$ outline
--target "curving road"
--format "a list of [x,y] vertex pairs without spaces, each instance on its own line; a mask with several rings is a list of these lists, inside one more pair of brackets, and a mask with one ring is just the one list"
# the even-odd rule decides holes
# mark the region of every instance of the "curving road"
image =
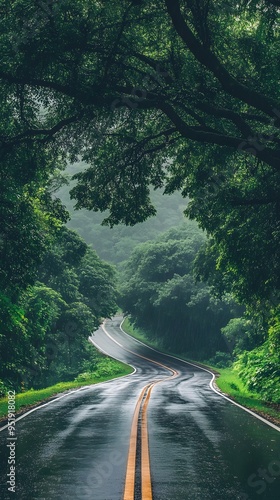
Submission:
[[123,333],[119,328],[122,317],[116,317],[94,333],[91,339],[100,349],[114,357],[134,366],[136,370],[133,375],[80,390],[59,398],[20,419],[16,423],[15,455],[16,459],[16,493],[8,492],[7,478],[9,453],[7,428],[0,429],[1,463],[1,499],[44,500],[68,499],[115,500],[173,500],[278,500],[280,495],[280,433],[215,393],[210,387],[211,374],[184,362],[152,350]]

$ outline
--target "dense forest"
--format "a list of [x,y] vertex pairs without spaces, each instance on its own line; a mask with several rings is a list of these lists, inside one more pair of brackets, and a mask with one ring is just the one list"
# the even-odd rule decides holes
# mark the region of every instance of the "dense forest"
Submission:
[[211,287],[204,283],[196,283],[194,272],[194,260],[206,237],[197,226],[190,221],[179,228],[175,228],[163,234],[154,242],[150,242],[137,246],[129,260],[123,265],[122,276],[121,303],[125,311],[135,318],[136,324],[144,329],[153,338],[159,339],[162,345],[178,353],[186,353],[190,358],[207,359],[215,355],[218,350],[229,354],[225,340],[221,334],[221,328],[226,326],[229,320],[235,315],[242,314],[242,309],[235,304],[232,298],[228,298],[227,303],[214,298],[211,294]]
[[1,193],[4,215],[1,219],[1,258],[0,274],[1,292],[0,296],[1,306],[0,323],[1,327],[0,342],[0,390],[4,394],[8,386],[18,389],[32,387],[39,387],[62,380],[70,380],[81,372],[94,367],[96,354],[92,346],[88,345],[87,336],[100,325],[101,318],[109,316],[116,311],[115,271],[109,264],[103,262],[91,248],[74,232],[65,227],[67,213],[57,198],[53,200],[48,190],[35,183],[22,185],[16,178],[11,176],[11,185],[6,185],[9,189]]
[[[155,215],[159,191],[187,199],[185,214],[196,221],[208,238],[204,241],[194,229],[189,237],[183,229],[160,236],[160,229],[168,230],[179,214],[172,214],[168,223],[161,222],[151,238],[148,229],[130,234],[123,228],[115,233],[114,258],[109,244],[103,255],[117,264],[126,259],[127,285],[122,285],[122,300],[125,308],[140,319],[140,304],[144,309],[150,299],[151,324],[159,331],[164,305],[181,294],[177,305],[187,326],[182,334],[187,347],[195,353],[199,342],[190,336],[191,324],[195,324],[198,337],[206,341],[204,328],[196,324],[204,302],[206,317],[210,318],[220,299],[223,312],[213,320],[231,345],[243,378],[272,401],[279,399],[280,295],[280,201],[279,12],[279,0],[245,0],[232,4],[222,0],[183,1],[177,0],[92,2],[88,0],[19,0],[0,3],[0,91],[1,97],[0,144],[0,193],[1,379],[4,386],[53,379],[54,362],[47,346],[54,340],[58,353],[56,373],[58,377],[79,371],[81,362],[89,361],[85,339],[89,330],[116,310],[114,270],[66,226],[68,212],[54,193],[62,186],[65,166],[81,161],[86,167],[75,173],[70,193],[76,209],[104,213],[104,225],[113,227],[121,223],[130,227]],[[222,339],[213,326],[206,353],[222,348]],[[101,254],[100,242],[105,234],[96,228],[88,241]],[[247,311],[238,318],[226,300],[229,296]],[[142,285],[151,296],[132,299],[134,278],[140,294]],[[155,254],[159,264],[158,275],[146,276]],[[166,308],[164,342],[172,334]],[[76,217],[75,227],[85,228],[86,238],[92,223],[80,223]],[[155,240],[139,248],[129,257],[137,241]],[[155,189],[156,195],[152,201],[150,191]],[[186,262],[181,268],[175,260]]]

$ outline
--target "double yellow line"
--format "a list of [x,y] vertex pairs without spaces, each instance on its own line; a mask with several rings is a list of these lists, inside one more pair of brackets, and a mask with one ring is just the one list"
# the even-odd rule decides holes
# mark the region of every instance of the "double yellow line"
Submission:
[[157,384],[167,381],[178,376],[178,372],[175,370],[159,362],[136,353],[126,348],[113,338],[105,329],[105,320],[102,327],[102,328],[106,335],[115,343],[123,349],[137,357],[141,358],[159,366],[172,373],[172,375],[148,384],[142,389],[137,401],[133,417],[130,439],[126,475],[123,500],[134,500],[135,492],[136,468],[137,443],[139,418],[141,413],[141,492],[142,500],[152,500],[152,489],[150,463],[148,431],[147,412],[152,390]]
[[141,412],[141,495],[143,500],[152,500],[152,489],[150,463],[149,449],[148,428],[147,412],[152,390],[156,385],[177,376],[178,372],[160,363],[134,353],[137,356],[147,360],[164,368],[172,372],[171,376],[146,385],[142,390],[138,398],[134,413],[130,437],[130,441],[126,474],[125,486],[123,500],[134,500],[135,489],[136,463],[137,443],[139,418]]

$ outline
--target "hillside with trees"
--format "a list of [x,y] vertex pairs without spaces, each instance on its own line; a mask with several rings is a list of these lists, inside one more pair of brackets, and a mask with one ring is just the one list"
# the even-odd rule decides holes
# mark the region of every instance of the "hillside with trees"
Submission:
[[177,353],[185,353],[190,358],[204,360],[214,356],[218,350],[225,353],[224,358],[230,360],[232,355],[221,333],[221,328],[226,326],[229,320],[242,312],[242,308],[238,307],[231,296],[226,298],[228,302],[216,299],[211,293],[211,288],[205,283],[196,283],[194,272],[194,261],[198,251],[205,241],[205,236],[195,223],[190,221],[177,228],[164,233],[154,242],[150,242],[137,246],[129,260],[123,266],[121,297],[121,303],[125,312],[130,314],[135,324],[143,329],[149,338],[155,339],[165,348]]

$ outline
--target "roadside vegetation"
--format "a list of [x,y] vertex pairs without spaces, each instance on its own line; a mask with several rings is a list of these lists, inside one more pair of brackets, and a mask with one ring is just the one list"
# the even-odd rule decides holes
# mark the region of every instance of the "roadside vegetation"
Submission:
[[[2,289],[6,292],[0,294],[1,315],[0,320],[1,333],[0,338],[0,394],[5,394],[9,388],[18,391],[32,387],[37,389],[60,382],[73,380],[80,372],[95,369],[97,354],[94,346],[89,345],[87,338],[99,325],[102,317],[111,316],[117,309],[115,298],[117,292],[114,286],[115,272],[110,265],[101,261],[93,250],[75,233],[62,226],[58,228],[41,256],[36,268],[32,267],[32,282],[26,265],[26,277],[20,276],[21,261],[17,264],[18,272],[14,279],[14,288],[9,281]],[[11,273],[16,257],[16,250],[11,247],[10,255],[6,255],[5,273]],[[22,278],[21,284],[15,281]]]
[[[95,368],[93,372],[88,371],[80,374],[72,381],[64,382],[60,382],[52,386],[37,390],[31,389],[21,393],[17,393],[15,397],[16,410],[17,414],[23,411],[26,411],[32,407],[51,399],[52,397],[83,387],[110,380],[127,375],[133,372],[133,369],[129,366],[113,359],[105,356],[100,355]],[[7,397],[5,397],[0,399],[0,419],[6,417],[7,413]]]
[[218,389],[238,403],[258,413],[264,417],[280,425],[280,410],[279,405],[273,404],[267,401],[258,393],[250,390],[240,376],[234,364],[230,363],[230,366],[226,368],[221,368],[221,364],[228,361],[220,361],[224,358],[221,353],[216,357],[221,359],[216,365],[207,360],[202,362],[195,359],[191,359],[186,355],[171,351],[164,348],[161,343],[155,339],[151,339],[143,330],[132,325],[132,324],[127,316],[122,325],[123,330],[136,339],[139,340],[153,348],[158,349],[167,354],[176,356],[186,361],[197,363],[203,367],[208,368],[216,374],[215,382]]

